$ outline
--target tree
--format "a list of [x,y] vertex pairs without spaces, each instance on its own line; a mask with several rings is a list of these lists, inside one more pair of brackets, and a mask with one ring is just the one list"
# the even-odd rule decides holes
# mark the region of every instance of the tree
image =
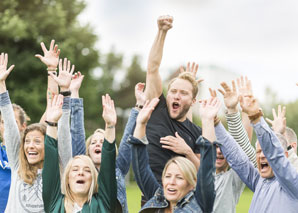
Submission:
[[88,107],[88,111],[85,112],[86,117],[94,117],[94,113],[98,113],[98,107],[100,98],[92,90],[98,83],[90,76],[90,71],[95,67],[99,65],[99,52],[94,46],[97,38],[89,25],[82,26],[77,22],[77,17],[85,7],[85,2],[77,0],[29,0],[25,1],[17,0],[2,0],[0,6],[0,41],[0,51],[9,53],[9,64],[17,65],[7,81],[7,86],[9,90],[12,101],[19,104],[24,108],[31,118],[32,122],[37,122],[45,109],[45,101],[47,75],[45,67],[34,55],[38,53],[41,54],[40,42],[43,41],[49,45],[51,39],[55,39],[61,50],[61,58],[67,57],[72,63],[76,65],[76,70],[82,72],[85,76],[83,85],[80,92],[85,98],[85,103]]

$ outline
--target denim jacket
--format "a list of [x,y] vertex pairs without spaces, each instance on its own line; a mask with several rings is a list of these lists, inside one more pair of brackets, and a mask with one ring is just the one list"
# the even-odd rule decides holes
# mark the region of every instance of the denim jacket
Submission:
[[[117,195],[118,203],[116,211],[119,212],[127,213],[128,211],[125,181],[125,177],[129,170],[131,159],[131,145],[127,141],[128,136],[133,133],[135,126],[136,120],[138,113],[137,109],[132,108],[130,115],[125,128],[123,136],[121,140],[118,155],[116,159],[116,171],[117,191]],[[74,156],[81,154],[85,154],[86,150],[85,141],[84,118],[83,117],[83,99],[72,99],[71,104],[71,129],[73,149]]]
[[84,116],[83,99],[81,98],[71,98],[71,130],[70,128],[72,143],[72,151],[73,157],[77,155],[84,155],[86,154],[85,135],[84,120]]
[[[196,146],[200,147],[201,157],[201,161],[200,168],[197,174],[197,181],[196,190],[192,190],[179,201],[174,209],[174,213],[191,212],[212,212],[215,196],[214,183],[214,179],[216,152],[215,143],[211,143],[200,135],[196,142]],[[131,136],[128,141],[132,144],[132,163],[135,176],[138,185],[148,202],[143,206],[140,212],[145,212],[151,209],[165,209],[169,205],[164,195],[162,186],[158,183],[151,170],[149,164],[149,159],[146,146],[143,142],[138,139]]]

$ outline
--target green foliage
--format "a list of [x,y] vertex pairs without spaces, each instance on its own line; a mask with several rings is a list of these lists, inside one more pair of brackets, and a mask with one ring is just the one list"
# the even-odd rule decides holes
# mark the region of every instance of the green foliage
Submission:
[[[24,107],[33,122],[38,122],[45,109],[46,99],[45,101],[47,77],[46,67],[33,55],[38,54],[43,54],[39,42],[43,41],[49,49],[50,39],[55,39],[61,50],[60,58],[67,57],[76,65],[76,71],[80,70],[85,77],[83,85],[80,92],[84,97],[88,97],[84,100],[89,109],[84,112],[87,118],[91,117],[98,113],[99,95],[92,90],[96,87],[97,83],[90,75],[90,71],[98,65],[99,53],[94,47],[97,37],[89,26],[82,26],[77,22],[77,17],[85,7],[85,2],[77,0],[28,0],[24,1],[16,0],[2,0],[0,6],[0,51],[9,53],[9,64],[17,65],[7,80],[7,85],[12,101],[17,103]],[[89,126],[89,121],[86,125]]]

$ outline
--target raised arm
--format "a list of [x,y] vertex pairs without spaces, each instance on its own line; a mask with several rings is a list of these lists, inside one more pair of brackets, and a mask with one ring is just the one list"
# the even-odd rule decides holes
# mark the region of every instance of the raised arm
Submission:
[[[58,49],[58,45],[56,43],[55,45],[55,40],[52,40],[50,44],[49,50],[48,50],[43,42],[41,42],[41,46],[44,56],[40,55],[41,54],[37,54],[34,56],[38,58],[42,61],[41,62],[47,66],[47,72],[55,73],[56,74],[58,63],[59,61],[60,49]],[[48,82],[47,95],[46,94],[47,102],[49,99],[49,95],[58,94],[58,85],[48,74]],[[40,123],[44,123],[46,118],[46,110],[40,120]]]
[[117,196],[117,189],[115,169],[116,169],[115,164],[116,153],[115,146],[115,127],[117,120],[117,116],[113,101],[107,93],[105,96],[102,96],[103,113],[102,116],[105,121],[105,137],[102,150],[102,155],[101,166],[100,171],[98,177],[98,192],[99,196],[103,203],[106,209],[113,213],[116,206]]
[[59,156],[61,160],[62,167],[65,168],[66,165],[71,158],[72,156],[71,136],[70,133],[70,96],[69,89],[73,71],[74,73],[74,66],[73,64],[71,68],[71,65],[70,61],[65,58],[64,57],[64,61],[62,64],[62,59],[59,60],[59,74],[57,77],[54,73],[49,73],[50,75],[59,86],[60,88],[60,93],[63,94],[64,98],[63,112],[61,118],[59,119],[58,126],[58,146]]
[[21,140],[13,109],[5,83],[6,79],[14,67],[12,64],[7,70],[8,58],[8,54],[1,53],[0,58],[0,104],[1,116],[4,123],[4,141],[6,146],[8,159],[10,166],[12,170],[16,170],[18,167],[18,157],[20,146],[20,140]]
[[282,188],[290,194],[293,199],[298,199],[298,174],[294,168],[286,157],[284,151],[280,142],[277,137],[274,133],[270,128],[263,118],[260,112],[258,101],[254,97],[250,97],[246,99],[242,98],[240,103],[243,110],[249,115],[262,150],[268,161],[273,170],[274,174]]
[[224,102],[227,110],[226,111],[226,117],[229,131],[239,145],[249,158],[252,163],[257,167],[255,150],[250,143],[247,133],[241,120],[240,114],[237,105],[238,107],[239,98],[236,89],[235,81],[232,81],[232,88],[230,88],[226,82],[222,82],[221,85],[223,89],[219,89],[219,91],[224,97]]
[[[247,97],[253,95],[251,81],[246,77],[241,76],[240,78],[237,78],[237,85],[239,92],[239,96]],[[250,121],[248,117],[247,113],[246,113],[242,111],[242,122],[245,129],[250,142],[252,142],[253,130],[252,125],[251,127]]]
[[84,119],[84,112],[83,99],[79,97],[79,90],[81,86],[84,76],[80,72],[76,72],[78,73],[75,73],[71,81],[70,89],[71,93],[71,130],[72,146],[72,152],[73,156],[74,156],[87,153],[86,152],[85,136]]
[[197,176],[197,182],[195,194],[198,202],[203,212],[212,212],[213,208],[214,201],[216,196],[214,186],[214,177],[213,173],[215,172],[216,148],[213,143],[216,139],[214,125],[214,121],[220,108],[220,102],[218,98],[211,97],[210,99],[202,101],[200,107],[200,115],[202,122],[202,133],[203,139],[201,136],[195,143],[200,147],[201,159],[201,164]]
[[154,196],[155,192],[160,186],[155,177],[149,165],[149,158],[146,147],[148,143],[146,136],[146,126],[149,119],[154,109],[159,101],[159,98],[155,98],[150,101],[146,101],[145,105],[144,105],[142,110],[139,112],[133,137],[129,137],[129,141],[132,145],[132,164],[137,184],[147,200]]
[[122,173],[123,177],[124,176],[128,173],[130,167],[131,159],[131,144],[127,142],[129,135],[132,135],[135,128],[136,122],[137,117],[140,109],[144,105],[145,101],[145,95],[143,91],[146,84],[142,83],[138,83],[135,87],[136,107],[131,110],[130,115],[127,122],[120,144],[118,155],[116,161],[116,167],[120,169]]
[[57,123],[62,114],[63,96],[61,95],[56,95],[48,101],[46,120],[49,124],[47,126],[45,141],[45,150],[44,163],[42,173],[43,186],[42,190],[42,194],[44,205],[45,212],[53,212],[55,206],[58,199],[61,194],[60,179],[59,160],[57,138]]
[[161,77],[159,73],[159,69],[161,62],[163,53],[163,49],[166,36],[168,30],[172,28],[173,17],[169,16],[160,16],[157,21],[158,27],[158,32],[155,39],[150,52],[148,62],[146,81],[146,87],[145,91],[146,97],[150,100],[156,97],[159,97],[162,93],[162,82]]

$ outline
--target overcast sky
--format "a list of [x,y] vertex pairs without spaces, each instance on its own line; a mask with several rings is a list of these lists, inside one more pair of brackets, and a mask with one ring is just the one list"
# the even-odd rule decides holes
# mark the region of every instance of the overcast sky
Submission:
[[114,45],[117,52],[125,54],[126,64],[133,54],[142,55],[142,64],[145,69],[149,52],[157,30],[156,21],[159,15],[169,14],[174,17],[173,27],[168,34],[165,46],[161,70],[170,70],[189,61],[197,61],[201,66],[214,64],[236,73],[246,75],[252,80],[255,93],[262,98],[265,86],[270,85],[278,94],[280,99],[287,101],[298,98],[298,89],[295,85],[298,80],[298,0],[266,0],[223,0],[118,0],[87,0],[88,6],[79,19],[84,23],[89,22],[99,36],[98,48],[105,53]]

